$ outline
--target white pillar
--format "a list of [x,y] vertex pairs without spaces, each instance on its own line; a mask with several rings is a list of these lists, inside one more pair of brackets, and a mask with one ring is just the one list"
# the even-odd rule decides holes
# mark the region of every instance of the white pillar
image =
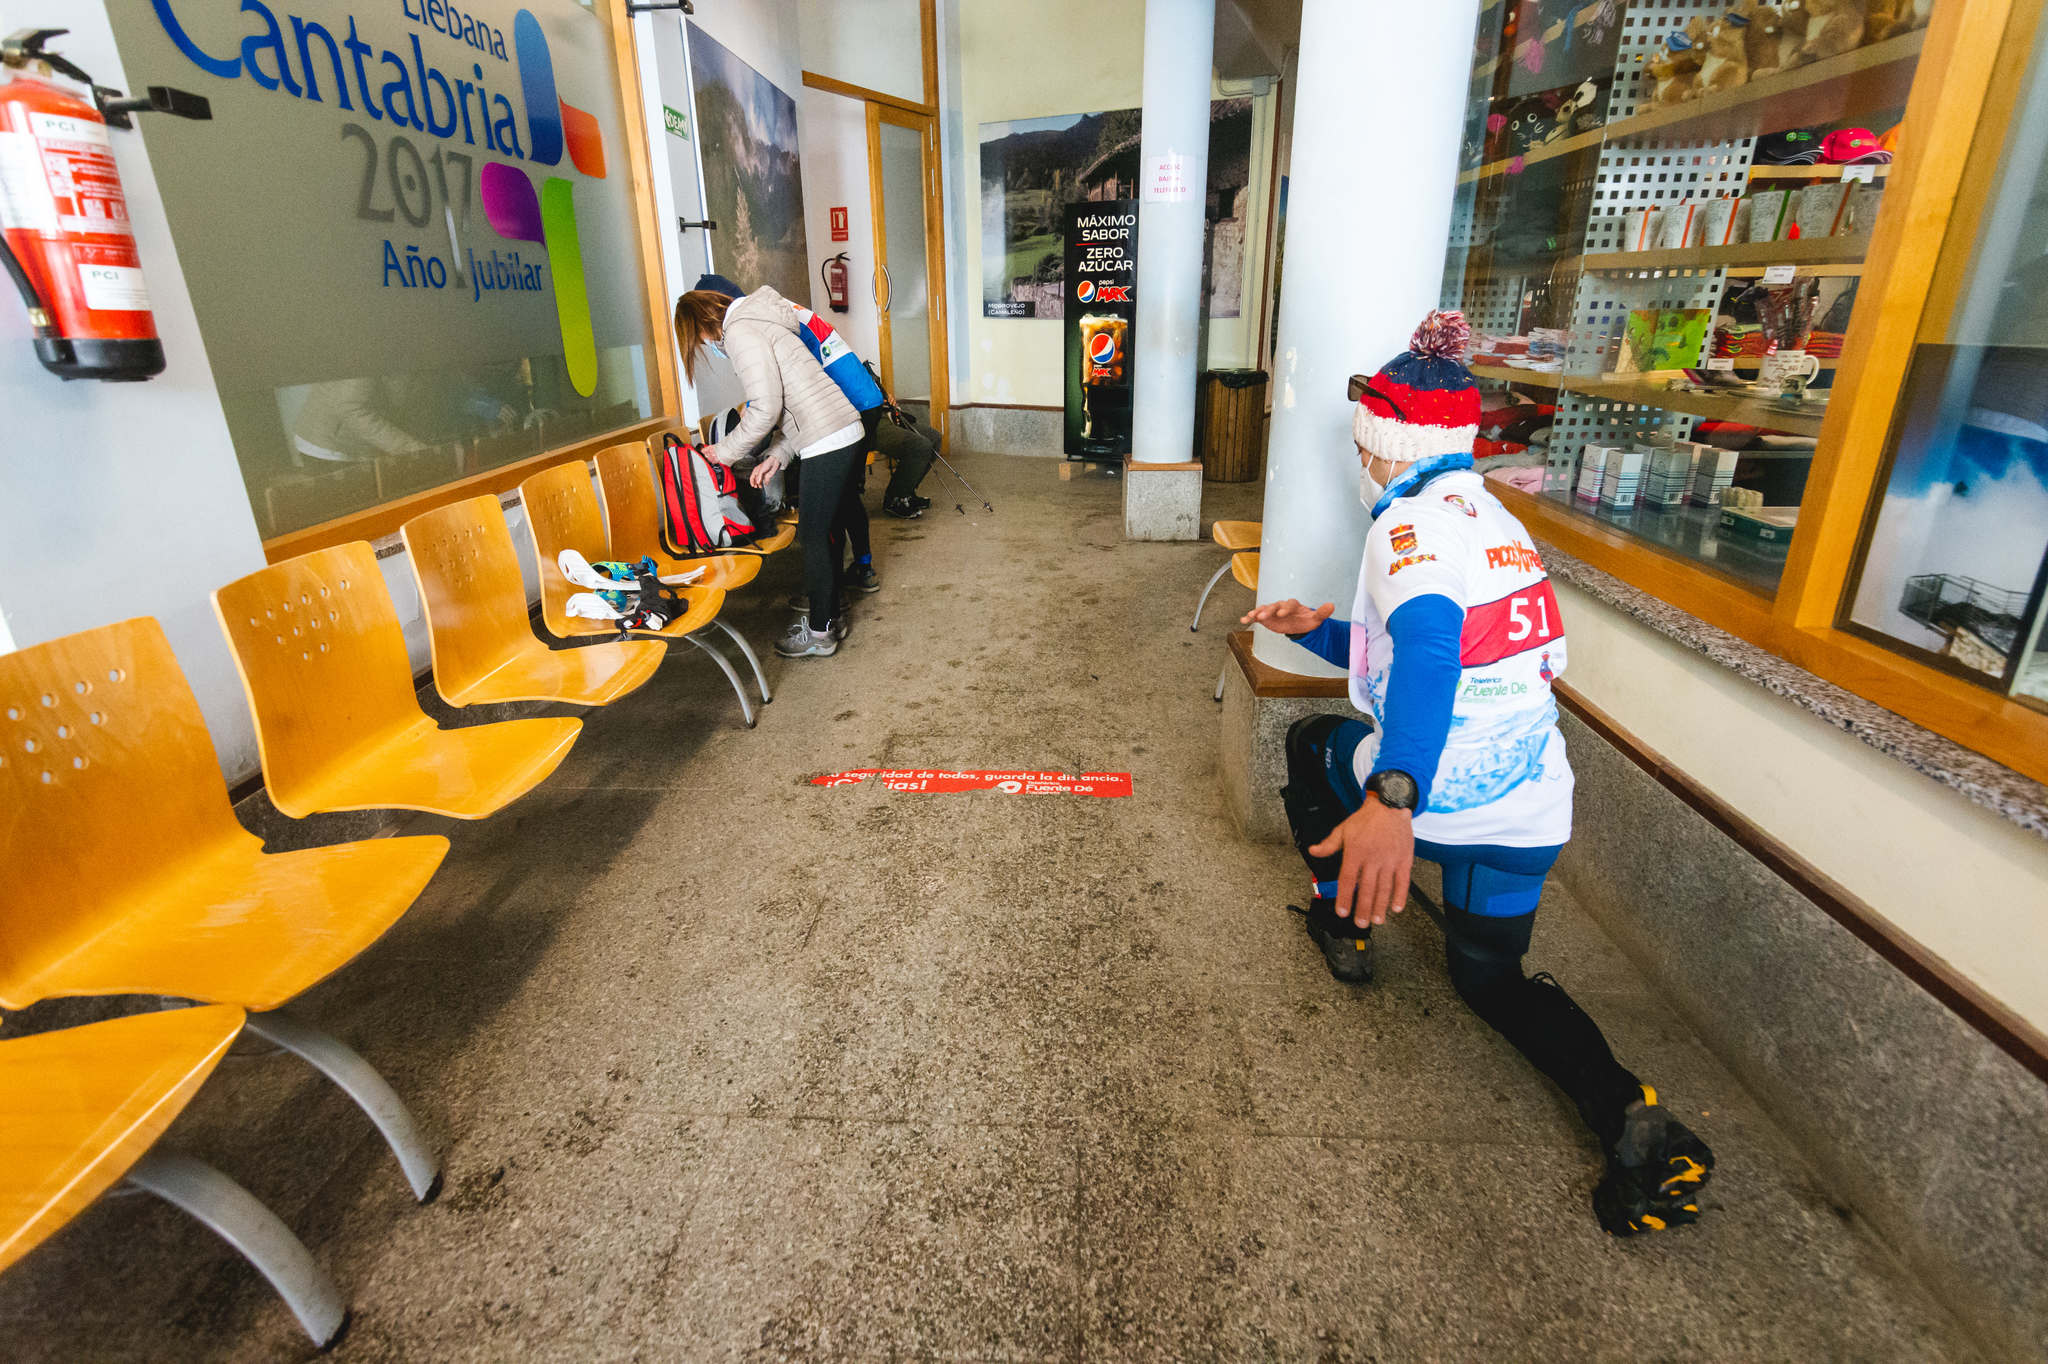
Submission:
[[[1345,0],[1305,0],[1302,18],[1258,600],[1334,601],[1343,616],[1353,601],[1368,515],[1358,498],[1358,467],[1346,388],[1350,374],[1372,372],[1403,348],[1416,324],[1439,300],[1479,0],[1451,0],[1396,6]],[[1253,650],[1260,661],[1294,673],[1339,672],[1284,637],[1259,628]]]
[[1146,0],[1135,327],[1132,466],[1126,488],[1126,534],[1140,539],[1193,539],[1199,532],[1201,473],[1184,467],[1145,469],[1145,465],[1183,466],[1193,460],[1195,378],[1202,305],[1205,199],[1214,36],[1214,0]]

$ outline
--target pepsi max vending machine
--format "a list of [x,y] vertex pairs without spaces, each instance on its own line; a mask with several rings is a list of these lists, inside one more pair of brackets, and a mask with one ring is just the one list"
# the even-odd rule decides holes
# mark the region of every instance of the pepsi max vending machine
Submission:
[[1134,199],[1069,204],[1066,211],[1065,282],[1065,454],[1072,459],[1125,460],[1132,449],[1132,349],[1135,325],[1135,282],[1138,203]]

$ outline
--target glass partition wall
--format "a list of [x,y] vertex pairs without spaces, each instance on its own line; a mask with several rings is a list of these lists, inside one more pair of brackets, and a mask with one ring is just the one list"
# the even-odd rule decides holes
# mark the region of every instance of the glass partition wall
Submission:
[[1843,608],[1843,626],[2011,696],[2021,703],[2048,710],[2048,652],[2042,639],[2048,592],[2048,47],[2048,27],[2031,53],[1984,209],[1957,233],[1952,249],[1966,253],[1952,310],[1923,321]]
[[460,7],[391,4],[352,13],[332,7],[202,4],[187,0],[113,0],[108,7],[126,69],[207,97],[211,121],[144,120],[145,137],[260,532],[267,541],[543,454],[654,416],[659,383],[639,234],[642,229],[610,19],[573,0],[475,0]]
[[1876,33],[1857,6],[1854,27],[1792,34],[1776,9],[1744,1],[1498,0],[1482,11],[1443,304],[1464,309],[1475,330],[1473,368],[1486,390],[1480,465],[1562,510],[1683,558],[1766,599],[1779,586],[1886,184],[1896,163],[1898,128],[1925,36],[1908,11],[1895,29]]

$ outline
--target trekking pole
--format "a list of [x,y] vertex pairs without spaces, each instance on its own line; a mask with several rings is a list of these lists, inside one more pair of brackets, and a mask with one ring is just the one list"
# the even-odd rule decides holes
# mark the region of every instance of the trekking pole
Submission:
[[[995,510],[990,502],[964,478],[943,454],[934,449],[934,456],[962,486],[966,488],[971,496],[980,500],[985,510],[992,514]],[[956,511],[966,515],[963,505],[956,503]]]
[[[992,515],[995,510],[990,502],[964,478],[945,456],[934,445],[932,454],[968,492],[974,498],[980,501],[984,509]],[[892,396],[883,389],[883,400],[887,417],[893,424],[915,433],[916,423],[895,403]],[[880,376],[871,363],[863,361],[865,367],[880,388]],[[967,515],[964,506],[956,501],[956,513]]]

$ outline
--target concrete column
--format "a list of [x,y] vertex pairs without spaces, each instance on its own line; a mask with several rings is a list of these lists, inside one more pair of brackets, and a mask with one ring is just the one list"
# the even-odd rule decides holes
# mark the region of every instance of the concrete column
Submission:
[[[1148,540],[1192,540],[1199,535],[1202,474],[1193,451],[1195,378],[1202,305],[1204,214],[1214,36],[1214,0],[1147,0],[1141,132],[1133,448],[1126,486],[1126,536]],[[1172,187],[1158,184],[1162,166],[1177,167]]]
[[[1367,516],[1357,497],[1358,469],[1346,390],[1349,374],[1373,371],[1404,347],[1415,325],[1439,299],[1479,0],[1396,6],[1345,0],[1305,0],[1302,19],[1258,600],[1296,598],[1312,605],[1333,600],[1342,614],[1353,602]],[[1336,671],[1288,639],[1260,629],[1253,644],[1256,659],[1292,673],[1327,674]]]

